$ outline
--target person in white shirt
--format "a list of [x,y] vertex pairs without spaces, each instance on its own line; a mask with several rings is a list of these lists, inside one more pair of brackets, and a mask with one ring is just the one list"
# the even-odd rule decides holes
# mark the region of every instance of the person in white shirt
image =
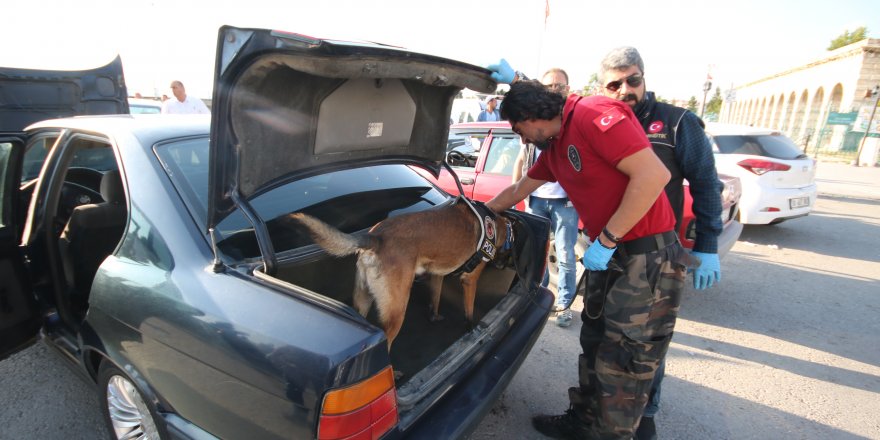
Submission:
[[202,100],[197,98],[187,96],[184,85],[179,81],[176,80],[171,83],[171,87],[174,97],[164,101],[161,111],[162,114],[210,114],[209,110]]

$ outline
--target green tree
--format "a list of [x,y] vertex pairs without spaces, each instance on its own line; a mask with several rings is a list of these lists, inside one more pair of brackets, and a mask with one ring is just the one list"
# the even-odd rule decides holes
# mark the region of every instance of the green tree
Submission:
[[593,95],[600,94],[600,89],[601,85],[599,81],[597,73],[592,73],[590,77],[588,84],[584,86],[582,90],[577,92],[580,96],[588,96]]
[[851,32],[849,30],[845,30],[843,34],[832,40],[827,50],[831,51],[850,44],[863,40],[867,38],[867,28],[863,25]]
[[697,104],[698,102],[695,96],[691,96],[687,104],[687,110],[688,110],[696,114],[698,114]]
[[705,109],[706,113],[720,114],[721,109],[723,101],[721,93],[720,87],[717,87],[715,93],[707,103]]

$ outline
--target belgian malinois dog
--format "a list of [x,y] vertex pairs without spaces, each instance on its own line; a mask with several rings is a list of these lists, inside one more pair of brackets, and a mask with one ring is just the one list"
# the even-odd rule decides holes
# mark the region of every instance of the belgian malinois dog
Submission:
[[[428,284],[431,294],[431,321],[443,319],[439,312],[439,307],[443,277],[455,271],[475,255],[483,228],[490,245],[481,240],[479,246],[495,246],[495,260],[510,255],[505,250],[512,241],[512,226],[509,219],[501,215],[479,218],[465,200],[460,199],[453,204],[433,209],[396,216],[382,221],[373,226],[366,235],[356,236],[344,233],[311,216],[301,213],[290,213],[289,219],[297,222],[307,229],[315,243],[334,256],[358,255],[353,301],[355,307],[361,315],[366,316],[375,300],[380,322],[386,334],[389,350],[402,325],[415,275],[429,274]],[[467,321],[473,326],[473,313],[477,282],[487,262],[482,260],[473,270],[460,276],[464,297],[464,309]]]

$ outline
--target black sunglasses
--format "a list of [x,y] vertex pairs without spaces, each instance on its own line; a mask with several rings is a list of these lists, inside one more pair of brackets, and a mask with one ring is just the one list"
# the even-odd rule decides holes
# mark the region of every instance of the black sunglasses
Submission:
[[641,86],[643,82],[643,76],[639,73],[635,73],[621,80],[617,80],[609,82],[605,86],[606,89],[612,92],[617,92],[625,81],[628,87],[637,87]]

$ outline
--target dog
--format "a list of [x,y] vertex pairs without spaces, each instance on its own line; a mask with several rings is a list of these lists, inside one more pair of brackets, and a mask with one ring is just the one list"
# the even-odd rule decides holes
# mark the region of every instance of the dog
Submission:
[[[288,214],[288,219],[304,226],[316,244],[332,255],[339,257],[357,254],[356,277],[353,298],[354,306],[361,315],[366,316],[375,301],[380,323],[386,335],[389,351],[403,323],[412,285],[416,276],[426,274],[431,295],[431,322],[443,319],[439,312],[443,277],[457,270],[474,256],[479,247],[496,249],[493,260],[500,261],[510,255],[509,246],[513,239],[513,221],[502,215],[477,217],[469,202],[459,198],[454,204],[423,211],[404,214],[383,220],[372,227],[366,236],[356,236],[344,233],[311,216],[301,213]],[[469,324],[473,325],[473,313],[477,282],[487,263],[486,258],[481,258],[474,269],[459,276],[463,290],[465,316]],[[485,229],[485,239],[480,241]]]

